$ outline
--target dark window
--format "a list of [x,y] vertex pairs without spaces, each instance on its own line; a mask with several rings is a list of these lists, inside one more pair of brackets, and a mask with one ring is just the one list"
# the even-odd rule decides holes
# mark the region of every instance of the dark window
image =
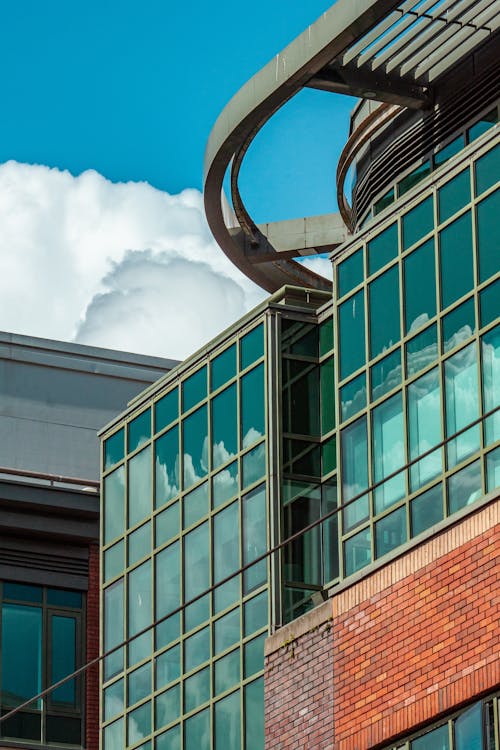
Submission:
[[[0,584],[0,707],[3,715],[74,671],[83,661],[83,597],[82,592],[5,582]],[[56,689],[43,700],[34,701],[28,709],[22,710],[0,725],[0,738],[5,739],[17,739],[45,743],[55,742],[81,746],[82,738],[82,685],[79,679],[68,682]]]

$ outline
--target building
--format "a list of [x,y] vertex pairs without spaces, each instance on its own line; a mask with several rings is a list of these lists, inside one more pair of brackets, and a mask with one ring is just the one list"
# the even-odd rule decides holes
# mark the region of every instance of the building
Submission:
[[[0,332],[0,703],[2,716],[73,671],[98,653],[99,631],[99,447],[96,431],[141,390],[176,364],[166,360]],[[0,724],[0,745],[10,747],[81,747],[98,750],[98,670],[93,669],[84,678],[68,683]]]
[[[270,292],[272,297],[138,396],[103,432],[102,570],[103,652],[114,649],[101,670],[103,750],[253,750],[405,748],[498,748],[499,616],[500,398],[499,83],[499,0],[359,0],[340,0],[244,87],[227,106],[214,127],[206,152],[205,206],[211,228],[222,249],[246,273]],[[237,187],[238,171],[251,140],[273,113],[304,86],[361,96],[337,170],[338,214],[257,226],[246,211]],[[315,276],[294,258],[331,252],[334,284]],[[232,209],[220,195],[227,168],[231,169]],[[356,175],[350,200],[343,193],[349,169]]]

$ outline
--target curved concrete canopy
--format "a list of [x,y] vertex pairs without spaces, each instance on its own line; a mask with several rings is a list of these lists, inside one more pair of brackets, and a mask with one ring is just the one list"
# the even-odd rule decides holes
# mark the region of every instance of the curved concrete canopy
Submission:
[[[457,12],[455,0],[350,0],[339,0],[237,92],[216,121],[206,148],[204,170],[204,196],[207,219],[216,240],[227,255],[244,273],[269,292],[273,292],[286,283],[328,289],[331,284],[292,259],[297,256],[331,251],[347,238],[347,230],[338,214],[257,226],[248,215],[239,194],[237,180],[242,160],[253,138],[272,115],[305,86],[379,100],[412,108],[428,107],[432,102],[433,89],[437,79],[462,57],[469,53],[500,26],[499,0],[463,0]],[[223,193],[223,180],[230,164],[233,209],[229,207]]]

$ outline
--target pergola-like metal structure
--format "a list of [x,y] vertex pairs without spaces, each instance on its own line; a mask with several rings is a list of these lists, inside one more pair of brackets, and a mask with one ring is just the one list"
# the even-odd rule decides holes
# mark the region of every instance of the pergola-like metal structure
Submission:
[[[432,108],[439,94],[439,85],[446,74],[499,31],[500,23],[500,0],[339,0],[330,9],[269,63],[236,94],[220,115],[211,133],[205,154],[204,189],[206,216],[215,238],[228,257],[250,278],[270,293],[287,283],[328,290],[330,283],[292,258],[332,251],[347,239],[350,229],[349,208],[343,196],[343,183],[352,151],[343,159],[338,177],[340,214],[330,214],[256,226],[247,212],[238,189],[238,176],[243,159],[254,137],[271,116],[304,87],[351,95],[386,103],[379,115],[373,116],[363,130],[365,140],[373,133],[374,123],[384,124],[402,108],[421,109]],[[223,194],[223,181],[230,165],[232,209]]]

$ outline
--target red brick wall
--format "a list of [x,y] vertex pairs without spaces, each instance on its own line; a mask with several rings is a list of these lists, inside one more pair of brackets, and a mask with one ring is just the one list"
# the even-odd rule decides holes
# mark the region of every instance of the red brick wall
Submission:
[[[86,662],[99,655],[99,546],[92,543],[89,547],[89,585],[87,598]],[[89,750],[98,750],[99,746],[99,666],[95,665],[86,671],[86,708],[85,747]]]
[[[500,630],[500,501],[496,500],[337,593],[330,602],[287,626],[285,636],[279,630],[266,644],[266,680],[265,685],[267,750],[292,750],[334,748],[338,750],[366,750],[413,731],[418,727],[497,687],[500,682],[499,638]],[[301,634],[295,637],[293,658],[279,643],[279,638],[291,640],[295,628]],[[325,624],[316,629],[313,620],[315,612],[320,613]]]
[[331,603],[327,603],[277,632],[266,644],[265,699],[266,750],[331,750],[333,739],[333,682],[331,678],[333,662],[331,619]]

